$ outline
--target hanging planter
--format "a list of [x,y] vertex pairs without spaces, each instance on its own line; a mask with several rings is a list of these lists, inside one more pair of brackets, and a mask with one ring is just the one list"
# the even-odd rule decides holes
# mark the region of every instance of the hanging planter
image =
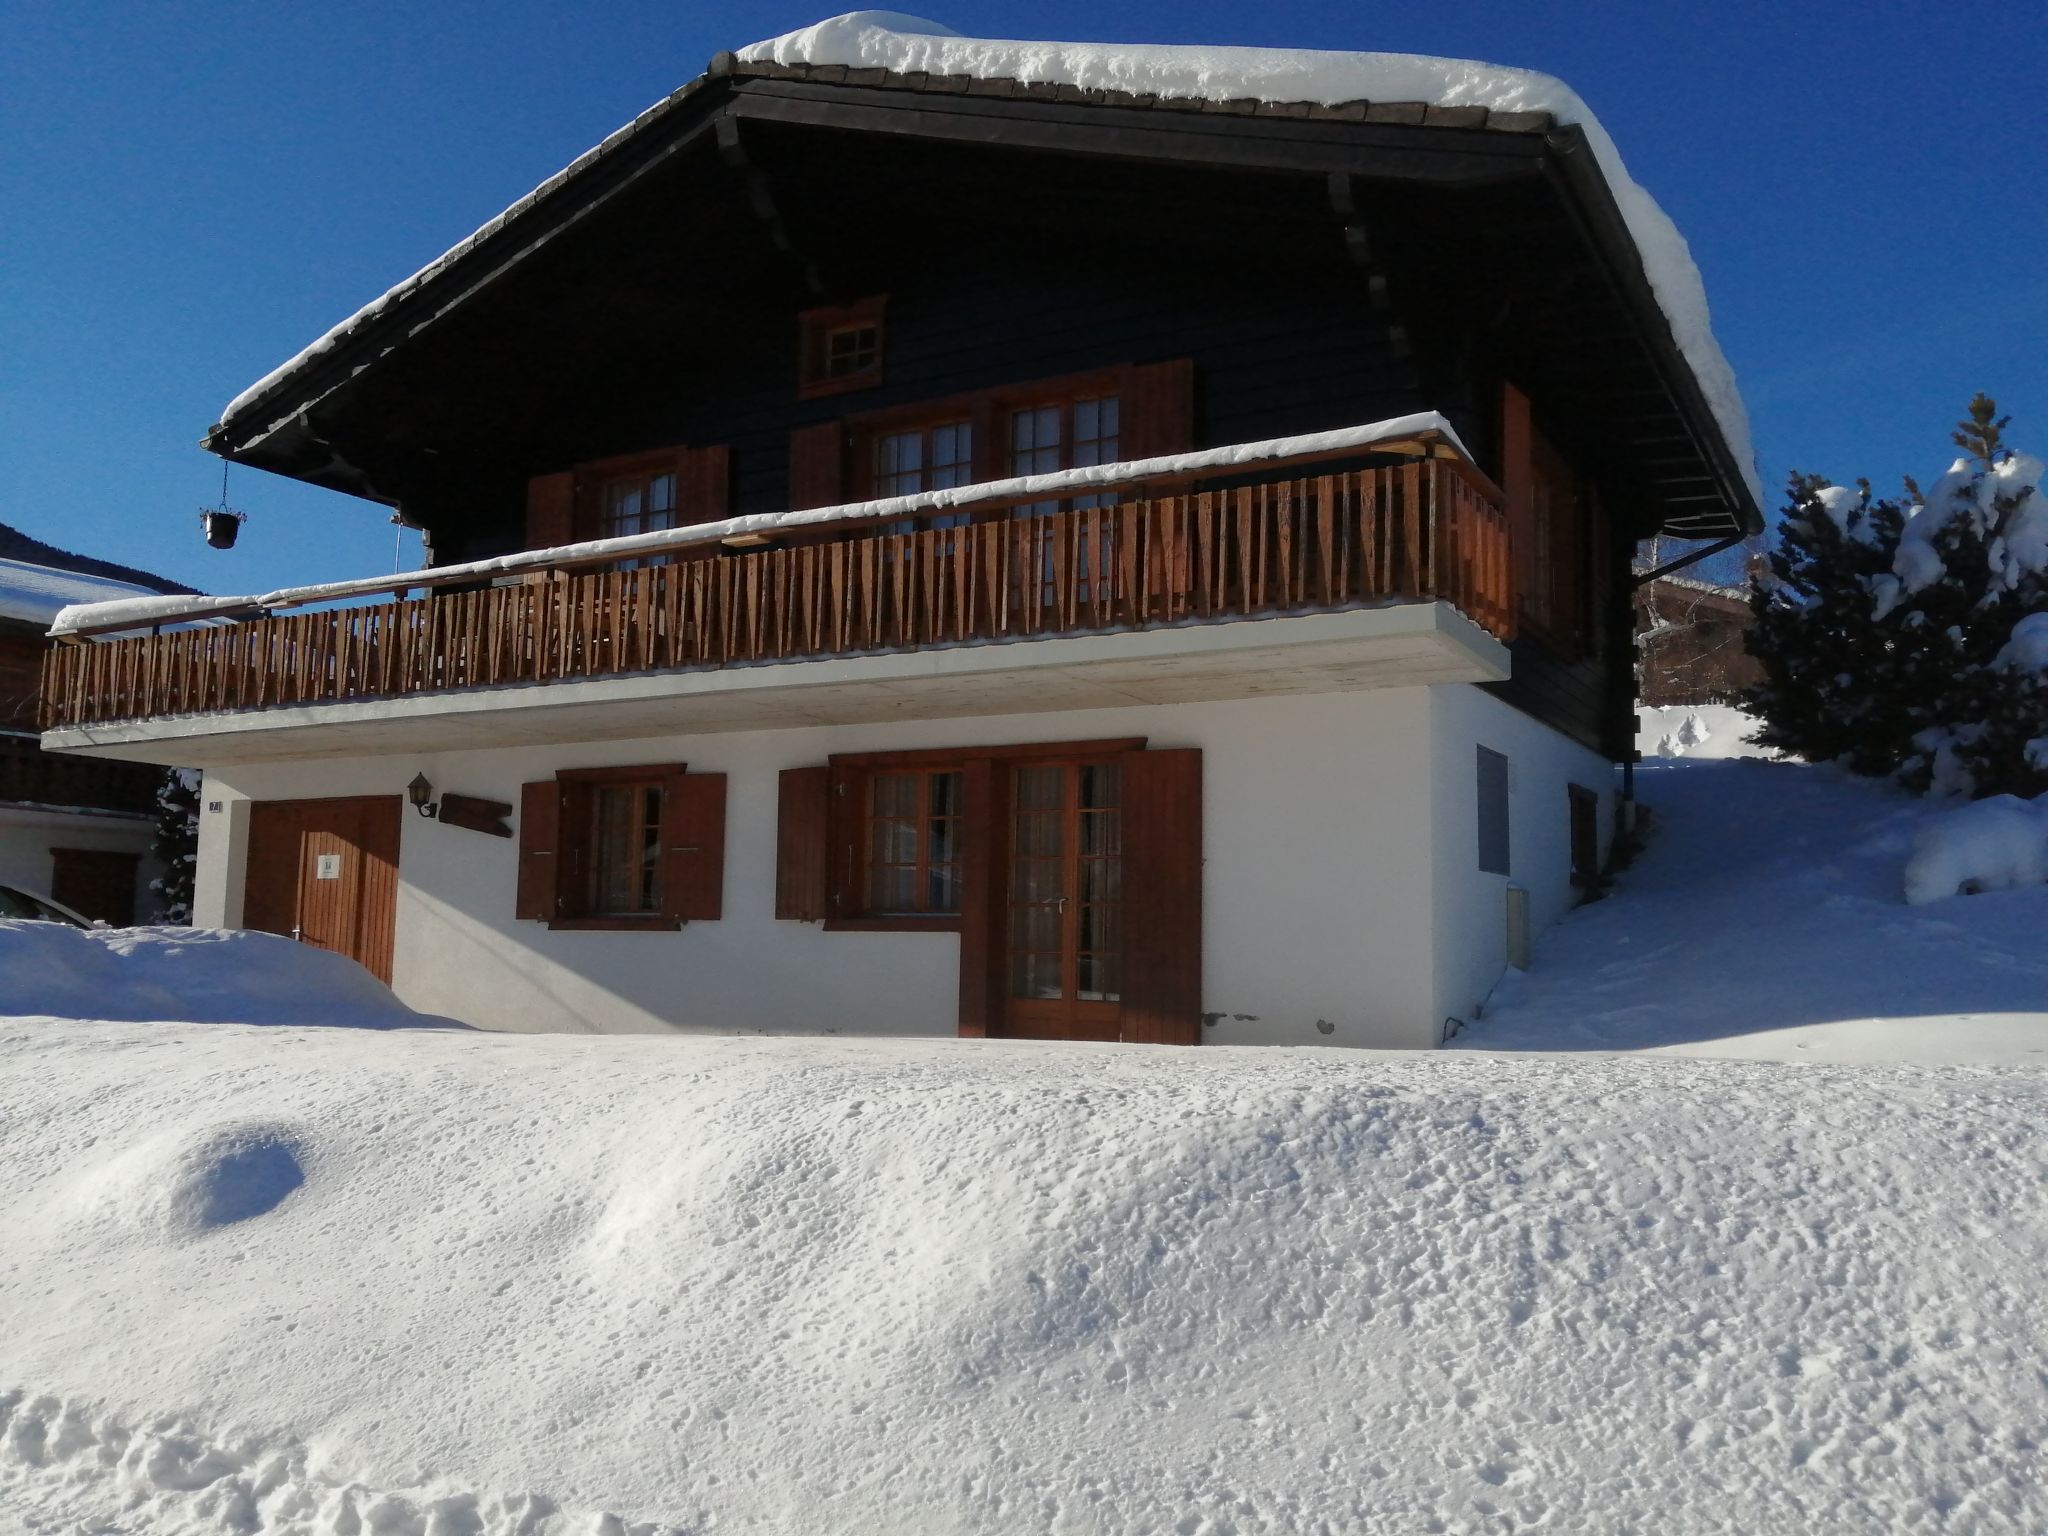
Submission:
[[212,547],[218,549],[229,549],[235,545],[241,523],[246,520],[246,514],[230,509],[203,509],[201,516],[206,542]]
[[216,549],[229,549],[235,545],[241,523],[246,520],[246,514],[231,508],[227,500],[227,484],[228,462],[224,460],[222,468],[222,495],[218,507],[202,508],[200,514],[204,536],[209,546]]

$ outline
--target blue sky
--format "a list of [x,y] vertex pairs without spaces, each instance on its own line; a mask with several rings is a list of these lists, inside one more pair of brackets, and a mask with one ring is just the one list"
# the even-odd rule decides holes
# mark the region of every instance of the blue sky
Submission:
[[[765,5],[473,3],[312,5],[0,3],[0,523],[221,592],[390,570],[395,540],[383,509],[238,468],[229,498],[252,515],[239,548],[223,555],[202,546],[195,512],[219,497],[220,463],[195,445],[226,399],[699,70],[713,52],[816,20],[822,12]],[[2031,4],[1967,12],[1931,4],[1378,3],[1000,5],[944,0],[934,18],[979,35],[1378,49],[1476,57],[1547,70],[1579,89],[1691,242],[1752,414],[1767,487],[1795,466],[1885,485],[1946,466],[1946,428],[1977,387],[1997,394],[2022,444],[2048,451],[2048,140],[2041,128],[2048,32]]]

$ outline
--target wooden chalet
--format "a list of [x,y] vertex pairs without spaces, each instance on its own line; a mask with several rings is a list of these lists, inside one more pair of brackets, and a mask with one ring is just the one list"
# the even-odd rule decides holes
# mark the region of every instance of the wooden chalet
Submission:
[[[140,570],[65,551],[0,523],[0,885],[58,902],[83,915],[120,926],[151,917],[147,884],[156,872],[150,857],[160,770],[146,764],[44,751],[37,734],[40,688],[50,622],[68,604],[185,593],[190,590]],[[0,899],[0,916],[8,915],[9,903]]]
[[65,751],[205,765],[201,918],[276,928],[358,955],[418,1006],[498,1027],[948,1033],[1093,1039],[1430,1045],[1492,987],[1517,925],[1541,927],[1596,876],[1632,727],[1630,550],[1643,537],[1734,538],[1758,521],[1739,442],[1675,328],[1587,125],[1470,104],[1116,92],[1044,78],[849,65],[765,48],[729,55],[237,400],[205,442],[224,457],[397,508],[428,540],[425,571],[220,600],[216,628],[166,630],[147,607],[80,615],[45,675],[46,742]]

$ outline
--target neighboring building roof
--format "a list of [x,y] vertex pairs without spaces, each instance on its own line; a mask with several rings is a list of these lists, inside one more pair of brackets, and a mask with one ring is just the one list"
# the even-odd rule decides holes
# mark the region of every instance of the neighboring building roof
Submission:
[[230,439],[263,432],[258,407],[289,418],[304,402],[279,395],[289,382],[573,182],[623,149],[713,82],[736,77],[796,78],[825,84],[1032,98],[1105,106],[1541,134],[1565,128],[1582,136],[1626,230],[1684,367],[1692,378],[1754,507],[1762,501],[1745,407],[1710,326],[1703,286],[1683,238],[1651,197],[1630,178],[1608,135],[1576,94],[1552,77],[1521,69],[1412,55],[1214,47],[1084,44],[963,38],[932,22],[881,12],[855,12],[715,58],[707,72],[645,112],[427,266],[355,313],[233,399],[206,439],[210,449],[234,455]]
[[133,568],[56,548],[0,523],[0,618],[48,626],[64,607],[76,604],[122,600],[143,596],[192,593],[191,588]]

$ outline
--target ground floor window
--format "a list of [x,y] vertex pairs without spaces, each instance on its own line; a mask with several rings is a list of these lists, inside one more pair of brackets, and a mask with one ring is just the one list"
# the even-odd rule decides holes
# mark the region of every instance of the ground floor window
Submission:
[[958,914],[960,903],[960,866],[964,775],[960,769],[913,769],[873,772],[868,779],[864,885],[869,913],[878,916]]

